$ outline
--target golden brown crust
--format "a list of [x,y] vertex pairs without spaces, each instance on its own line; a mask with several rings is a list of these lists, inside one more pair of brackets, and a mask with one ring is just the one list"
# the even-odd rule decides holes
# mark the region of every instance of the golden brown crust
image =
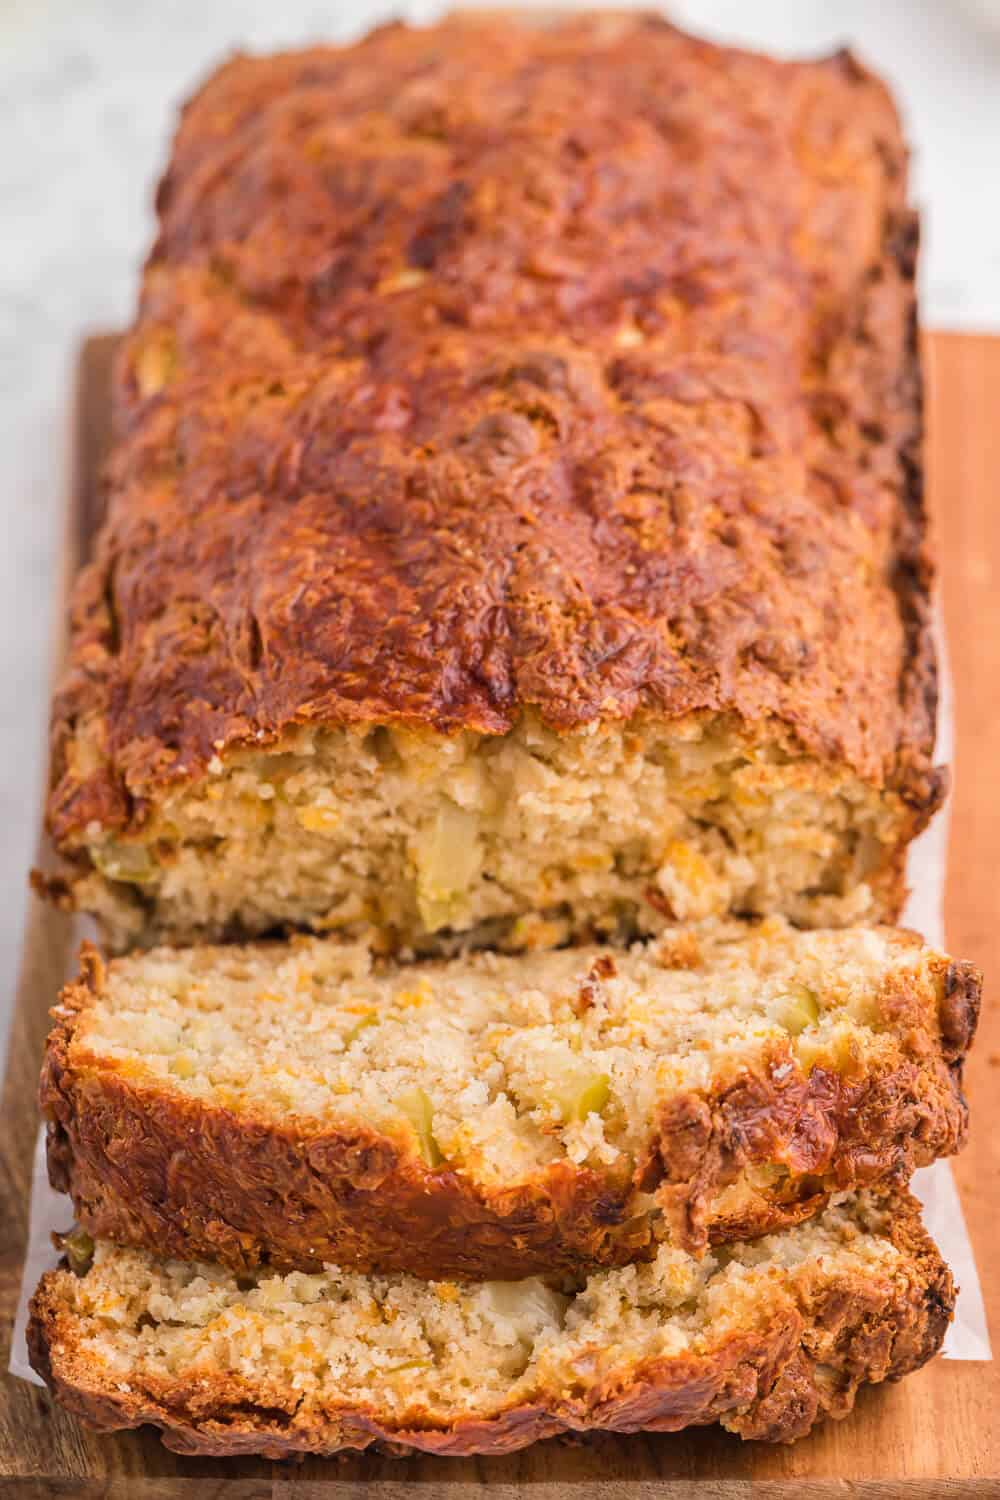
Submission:
[[971,1046],[977,1029],[981,1005],[982,973],[966,960],[949,964],[942,981],[942,997],[938,1013],[944,1055],[949,1062],[960,1060]]
[[718,1421],[744,1438],[786,1443],[806,1434],[818,1420],[846,1416],[862,1383],[896,1380],[922,1366],[939,1348],[955,1305],[951,1276],[921,1224],[916,1202],[905,1193],[893,1200],[890,1236],[905,1258],[890,1277],[858,1271],[815,1275],[788,1295],[777,1276],[772,1311],[759,1328],[721,1336],[703,1353],[651,1359],[630,1367],[610,1367],[589,1385],[541,1392],[538,1400],[480,1420],[470,1416],[448,1422],[429,1411],[418,1431],[373,1408],[343,1405],[306,1409],[300,1392],[268,1385],[266,1395],[238,1376],[156,1379],[137,1371],[111,1379],[93,1367],[79,1340],[86,1330],[60,1299],[60,1272],[44,1277],[33,1299],[28,1338],[31,1362],[64,1406],[98,1429],[111,1430],[151,1423],[160,1428],[165,1445],[179,1452],[218,1455],[257,1453],[272,1458],[366,1447],[375,1442],[437,1454],[505,1453],[563,1432],[674,1430]]
[[906,203],[906,152],[888,92],[846,54],[797,65],[696,42],[656,17],[596,15],[538,31],[500,18],[450,20],[424,31],[386,26],[355,47],[230,61],[187,106],[159,195],[160,233],[146,273],[139,317],[118,364],[108,520],[74,597],[72,659],[55,701],[50,826],[58,843],[73,844],[88,824],[138,827],[161,786],[199,775],[220,748],[275,742],[300,723],[392,722],[502,734],[529,707],[558,730],[641,714],[721,713],[897,794],[901,842],[938,804],[943,781],[931,766],[935,696],[920,469],[920,378],[914,331],[915,220]]
[[[897,1044],[888,1056],[805,1072],[789,1046],[773,1045],[751,1065],[697,1093],[677,1093],[662,1099],[636,1170],[579,1166],[564,1158],[511,1185],[490,1185],[460,1170],[427,1167],[411,1139],[357,1123],[282,1122],[193,1098],[156,1079],[130,1079],[84,1049],[73,1056],[74,1029],[103,984],[103,965],[93,949],[84,949],[82,979],[62,991],[43,1066],[39,1102],[48,1122],[49,1173],[54,1188],[71,1193],[79,1220],[94,1234],[182,1259],[213,1259],[237,1271],[263,1264],[307,1270],[325,1262],[438,1277],[516,1277],[647,1258],[664,1238],[696,1252],[712,1241],[748,1238],[803,1220],[834,1191],[905,1183],[915,1168],[960,1149],[967,1129],[967,1108],[961,1090],[961,1053],[938,1039],[938,977],[946,1022],[970,1041],[979,977],[970,965],[941,962],[920,985],[913,977],[892,977],[879,1001],[885,1024],[897,1032]],[[754,1184],[735,1209],[718,1202],[721,1191],[748,1178]],[[780,1180],[756,1182],[754,1168],[782,1168]]]

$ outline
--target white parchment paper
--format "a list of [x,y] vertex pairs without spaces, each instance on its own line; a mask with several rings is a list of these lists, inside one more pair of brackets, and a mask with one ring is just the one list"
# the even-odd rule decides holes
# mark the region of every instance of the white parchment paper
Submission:
[[[942,1355],[949,1359],[980,1361],[992,1358],[981,1289],[973,1252],[950,1166],[945,1160],[914,1174],[913,1188],[923,1204],[927,1227],[953,1272],[960,1290],[954,1320],[945,1338]],[[9,1367],[12,1374],[38,1384],[42,1383],[28,1363],[24,1337],[29,1297],[42,1273],[56,1265],[59,1259],[51,1244],[51,1232],[68,1230],[74,1220],[69,1198],[50,1189],[45,1166],[44,1132],[40,1130],[36,1146],[32,1185],[29,1237]],[[902,923],[921,932],[933,946],[944,947],[943,897],[948,838],[948,812],[946,808],[911,848],[909,868],[911,892]],[[943,642],[938,640],[942,690],[937,760],[949,764],[952,758],[953,734],[951,681]]]
[[[912,1188],[923,1204],[925,1225],[952,1271],[959,1290],[955,1316],[943,1344],[943,1356],[949,1359],[990,1361],[992,1357],[982,1292],[974,1255],[949,1162],[939,1161],[913,1175]],[[910,894],[901,923],[921,933],[933,947],[946,948],[943,902],[947,861],[950,806],[949,802],[910,849],[908,867]],[[938,618],[936,636],[940,678],[940,696],[936,758],[939,763],[952,764],[954,745],[953,687],[946,642]]]

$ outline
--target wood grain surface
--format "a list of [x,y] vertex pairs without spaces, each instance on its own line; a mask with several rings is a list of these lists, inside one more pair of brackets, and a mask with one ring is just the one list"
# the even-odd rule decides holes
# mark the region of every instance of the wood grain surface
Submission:
[[[264,1500],[403,1500],[403,1496],[549,1500],[732,1500],[745,1497],[952,1497],[1000,1495],[1000,1365],[937,1361],[902,1385],[863,1392],[854,1415],[787,1449],[742,1443],[712,1428],[676,1435],[604,1437],[575,1446],[548,1442],[502,1460],[355,1457],[280,1466],[260,1460],[191,1460],[167,1453],[152,1430],[98,1437],[54,1406],[46,1391],[0,1375],[0,1495],[105,1497],[121,1500]],[[929,473],[948,636],[956,687],[956,764],[946,916],[950,949],[979,963],[987,974],[986,1007],[968,1074],[974,1128],[955,1172],[979,1264],[994,1340],[1000,1340],[1000,1227],[995,1223],[1000,1173],[1000,1010],[993,1003],[992,975],[1000,975],[1000,495],[1000,339],[942,334],[930,339]],[[28,1187],[36,1128],[35,1087],[48,1010],[72,956],[70,923],[32,901],[0,1113],[0,1369],[5,1370],[28,1222]],[[114,340],[98,337],[82,349],[75,411],[72,482],[66,532],[65,579],[84,557],[99,507],[98,466],[107,437],[108,368]]]

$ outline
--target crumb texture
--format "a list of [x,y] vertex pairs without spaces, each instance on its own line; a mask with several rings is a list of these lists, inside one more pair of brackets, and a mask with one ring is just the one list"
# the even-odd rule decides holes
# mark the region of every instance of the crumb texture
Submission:
[[[920,492],[919,375],[913,329],[915,222],[906,202],[905,149],[888,91],[845,54],[810,64],[779,62],[697,42],[655,17],[594,15],[538,30],[499,18],[452,18],[426,30],[386,26],[356,46],[229,61],[186,106],[158,201],[160,224],[135,324],[119,361],[107,524],[74,596],[72,655],[55,703],[50,828],[81,876],[101,864],[80,900],[113,914],[121,939],[262,930],[271,921],[345,924],[379,883],[353,834],[324,861],[354,872],[353,882],[322,875],[322,842],[291,871],[280,826],[272,848],[253,836],[283,778],[225,792],[217,817],[241,827],[251,847],[240,886],[241,850],[200,799],[216,767],[232,775],[251,750],[298,755],[303,731],[331,731],[331,800],[292,796],[292,817],[317,841],[352,823],[341,798],[353,727],[482,742],[539,729],[574,744],[592,728],[694,720],[727,734],[722,791],[650,802],[669,816],[715,803],[695,852],[726,908],[809,914],[807,892],[837,899],[866,884],[873,915],[893,915],[900,898],[898,851],[940,799],[930,762],[935,695]],[[478,809],[475,759],[452,801],[422,800],[415,848],[390,827],[397,807],[410,819],[417,793],[378,777],[355,811],[414,931],[481,924],[587,900],[577,858],[604,860],[611,898],[640,907],[647,876],[682,920],[707,900],[628,810],[610,838],[585,847],[614,805],[612,790],[558,816],[575,823],[546,874]],[[810,812],[795,785],[769,789],[775,820],[798,830],[777,853],[756,821],[728,848],[737,737],[832,774]],[[454,888],[426,871],[468,811],[477,817]],[[826,857],[805,848],[806,826],[832,845]]]
[[451,1282],[360,1276],[328,1267],[313,1275],[261,1276],[240,1284],[216,1267],[158,1261],[147,1255],[99,1244],[93,1266],[82,1278],[65,1271],[47,1274],[33,1302],[30,1340],[33,1362],[67,1404],[107,1429],[153,1421],[169,1445],[191,1452],[323,1453],[385,1439],[434,1452],[503,1452],[561,1431],[675,1429],[714,1420],[745,1437],[791,1441],[825,1416],[844,1416],[860,1382],[895,1379],[924,1362],[939,1346],[954,1302],[950,1277],[922,1229],[914,1200],[899,1197],[887,1205],[861,1194],[784,1234],[717,1251],[700,1261],[664,1246],[649,1265],[595,1273],[575,1287],[555,1289],[538,1280],[461,1286]]
[[214,1257],[239,1270],[263,1262],[309,1270],[324,1262],[456,1276],[509,1276],[652,1256],[661,1240],[693,1249],[795,1222],[845,1187],[906,1181],[913,1168],[959,1148],[967,1126],[960,1065],[977,1017],[978,975],[903,932],[871,928],[802,932],[774,919],[758,925],[704,924],[625,951],[594,947],[514,956],[481,953],[445,961],[396,964],[359,943],[301,938],[290,944],[152,951],[105,965],[89,950],[80,982],[64,991],[47,1051],[40,1100],[50,1122],[50,1170],[54,1185],[71,1190],[82,1223],[93,1233],[184,1257]]
[[655,933],[675,922],[729,913],[781,913],[804,925],[840,925],[876,916],[899,899],[897,860],[902,804],[842,768],[821,767],[772,740],[757,743],[722,720],[599,726],[585,733],[556,734],[533,719],[496,738],[463,732],[450,737],[399,729],[302,731],[293,745],[216,760],[209,777],[165,791],[136,838],[91,829],[85,849],[95,871],[79,883],[79,904],[103,914],[117,948],[170,935],[184,942],[271,931],[276,924],[359,931],[372,924],[396,941],[447,949],[450,934],[472,932],[475,941],[515,948],[545,947],[573,938]]

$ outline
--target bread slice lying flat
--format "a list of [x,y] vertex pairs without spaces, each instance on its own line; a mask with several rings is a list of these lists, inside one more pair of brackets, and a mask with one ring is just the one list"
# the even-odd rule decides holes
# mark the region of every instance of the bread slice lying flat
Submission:
[[104,964],[92,950],[56,1009],[41,1084],[53,1185],[71,1192],[81,1222],[91,1233],[185,1259],[211,1258],[233,1268],[311,1269],[325,1262],[428,1276],[507,1277],[650,1257],[660,1241],[699,1251],[710,1241],[749,1237],[806,1217],[834,1190],[904,1181],[912,1169],[960,1146],[967,1122],[959,1072],[978,1009],[978,976],[905,933],[882,928],[801,933],[773,920],[755,928],[727,923],[626,952],[590,948],[516,957],[481,954],[417,965],[378,962],[363,946],[310,938],[287,944],[153,952]]
[[863,1192],[776,1236],[720,1248],[700,1259],[663,1245],[648,1264],[597,1271],[567,1294],[536,1280],[471,1284],[364,1275],[336,1269],[238,1279],[214,1265],[159,1261],[145,1252],[99,1244],[92,1268],[80,1277],[67,1269],[46,1274],[33,1300],[29,1342],[33,1364],[65,1405],[105,1430],[155,1423],[172,1449],[209,1454],[331,1452],[384,1440],[436,1453],[501,1453],[564,1431],[674,1430],[715,1421],[746,1438],[789,1442],[825,1416],[845,1416],[861,1383],[896,1379],[923,1364],[939,1347],[954,1305],[951,1279],[906,1193],[883,1202]]

